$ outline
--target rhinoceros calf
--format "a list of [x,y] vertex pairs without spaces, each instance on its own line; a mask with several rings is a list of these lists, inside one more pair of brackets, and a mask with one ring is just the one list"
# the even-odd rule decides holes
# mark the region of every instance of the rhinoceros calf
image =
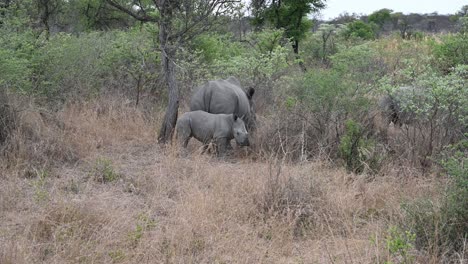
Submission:
[[213,114],[202,111],[192,111],[183,114],[178,120],[176,124],[176,137],[179,144],[185,148],[192,136],[206,145],[214,140],[217,146],[219,156],[220,155],[224,155],[229,142],[234,138],[240,146],[249,146],[248,133],[246,129],[244,121],[235,114]]
[[245,91],[241,88],[240,82],[234,77],[230,77],[225,80],[216,80],[210,81],[199,87],[197,91],[193,95],[191,99],[190,106],[191,111],[201,110],[209,113],[218,114],[234,114],[242,118],[245,122],[248,131],[252,131],[255,127],[255,123],[256,119],[253,104],[252,98],[255,92],[254,88],[250,88]]

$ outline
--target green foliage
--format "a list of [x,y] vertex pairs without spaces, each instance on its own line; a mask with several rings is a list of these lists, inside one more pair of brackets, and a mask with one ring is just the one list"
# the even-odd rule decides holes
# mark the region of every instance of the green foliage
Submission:
[[[466,88],[466,77],[468,74],[468,66],[464,65],[460,65],[447,75],[441,75],[436,72],[428,70],[427,72],[414,77],[408,76],[408,80],[414,78],[409,84],[410,88],[402,89],[398,86],[385,86],[389,89],[391,94],[398,100],[401,111],[413,115],[413,118],[422,122],[432,122],[442,127],[451,127],[451,133],[456,132],[460,132],[468,123],[467,113],[468,105],[468,91]],[[405,74],[409,75],[413,75],[413,69],[410,64]]]
[[381,29],[385,23],[391,21],[391,14],[393,11],[394,10],[386,9],[385,8],[377,11],[376,11],[369,15],[368,20],[370,22],[377,24]]
[[140,213],[137,217],[137,224],[136,222],[135,230],[130,233],[129,236],[130,241],[133,246],[136,246],[143,236],[144,233],[156,227],[156,221],[145,213]]
[[329,70],[315,70],[307,73],[298,85],[297,95],[302,102],[309,107],[312,112],[319,112],[321,109],[330,112],[336,108],[347,104],[341,101],[350,98],[345,96],[348,89],[347,85],[343,82],[341,77],[337,72]]
[[265,53],[261,52],[264,50],[250,50],[250,52],[246,52],[236,56],[223,59],[215,59],[210,66],[212,74],[218,77],[233,76],[237,76],[239,79],[247,81],[249,83],[261,83],[271,79],[272,77],[288,67],[287,58],[288,53],[286,48],[277,45],[271,52]]
[[360,20],[359,20],[352,22],[347,25],[348,28],[344,34],[345,34],[346,39],[356,38],[366,40],[370,40],[375,38],[375,28],[376,28],[375,24],[367,23],[364,22]]
[[32,62],[34,68],[33,73],[35,77],[34,89],[28,92],[44,97],[50,101],[63,101],[67,98],[88,98],[96,95],[104,89],[122,89],[126,91],[133,90],[137,87],[143,89],[155,80],[157,74],[154,70],[158,61],[157,53],[154,49],[150,29],[134,29],[127,31],[116,31],[83,33],[80,37],[67,34],[59,34],[52,36],[48,42],[37,50]]
[[[415,234],[409,231],[403,231],[399,230],[396,226],[391,226],[388,231],[386,239],[386,246],[392,256],[404,258],[402,263],[414,263],[414,258],[410,256],[409,251],[414,248],[414,242],[416,238]],[[386,263],[391,263],[390,261]]]
[[465,134],[465,138],[457,144],[453,146],[449,146],[445,152],[443,157],[441,163],[447,174],[450,180],[449,187],[446,192],[446,200],[444,205],[443,212],[447,220],[446,233],[449,237],[450,241],[453,241],[455,248],[458,249],[463,246],[463,239],[465,239],[468,234],[468,151],[468,134]]
[[315,65],[314,61],[319,61],[326,64],[330,61],[330,56],[338,52],[342,48],[343,44],[342,38],[343,32],[347,28],[345,26],[340,24],[336,25],[330,24],[321,24],[317,30],[317,31],[312,34],[307,34],[306,38],[303,42],[303,48],[304,52],[301,54],[305,61]]
[[446,254],[446,252],[438,252],[442,250],[458,251],[463,249],[465,239],[468,233],[468,170],[466,165],[468,161],[468,141],[466,138],[454,145],[447,146],[441,155],[440,164],[448,177],[449,181],[448,186],[444,191],[444,194],[439,205],[428,199],[422,199],[403,204],[402,208],[406,215],[405,225],[412,229],[417,236],[416,245],[419,248],[428,249],[432,251],[439,250],[436,254]]
[[107,183],[112,182],[117,180],[121,177],[114,169],[111,161],[105,158],[98,158],[91,172],[92,177],[97,181],[103,183]]
[[[32,88],[31,77],[31,59],[34,55],[38,42],[33,30],[29,26],[29,20],[27,10],[19,3],[13,2],[8,9],[1,9],[2,14],[0,17],[0,88],[8,89],[21,92],[28,91]],[[26,1],[21,4],[29,3]]]
[[331,57],[331,61],[334,69],[342,74],[344,78],[352,82],[352,85],[359,86],[357,93],[367,93],[375,84],[386,72],[385,66],[382,60],[378,57],[378,53],[376,51],[371,45],[364,43],[365,44],[358,45],[342,50]]
[[47,170],[42,169],[40,170],[36,170],[35,173],[37,178],[35,180],[34,179],[32,184],[34,188],[34,197],[37,202],[43,202],[48,200],[49,198],[49,194],[47,188],[47,178],[49,178],[49,174]]
[[284,30],[280,29],[266,29],[261,31],[254,34],[249,35],[249,41],[255,43],[255,48],[262,54],[267,54],[271,53],[276,49],[280,47],[282,43],[284,32]]
[[160,52],[155,49],[153,40],[156,33],[153,25],[145,24],[142,28],[138,27],[133,28],[127,31],[114,31],[113,34],[110,34],[109,47],[102,55],[102,60],[98,67],[102,67],[104,80],[110,79],[117,83],[116,86],[125,88],[126,91],[132,91],[132,95],[136,93],[136,102],[138,102],[140,93],[147,90],[152,89],[159,73],[154,69],[158,67],[160,60]]
[[31,76],[30,62],[27,58],[22,58],[21,55],[13,53],[9,50],[4,49],[0,49],[0,76],[2,76],[0,80],[0,87],[2,87],[16,91],[27,91],[31,89],[31,83],[28,77]]
[[73,31],[78,32],[93,30],[106,30],[118,27],[127,27],[133,24],[131,18],[127,15],[114,8],[110,7],[105,1],[99,0],[68,0],[63,9],[61,20],[63,24],[67,25],[73,29]]
[[211,63],[215,60],[225,60],[231,57],[240,55],[243,51],[242,46],[238,43],[231,40],[232,37],[228,35],[210,34],[203,34],[194,39],[194,50],[200,51],[206,63]]
[[283,0],[285,1],[274,2],[267,6],[265,6],[265,2],[260,3],[257,1],[253,1],[252,4],[254,8],[254,12],[255,16],[254,23],[258,24],[262,24],[267,21],[276,28],[285,30],[286,37],[296,42],[300,41],[304,38],[306,33],[311,27],[313,23],[307,17],[308,14],[315,12],[325,7],[325,6],[322,0]]
[[126,256],[124,252],[125,251],[119,250],[113,250],[115,251],[110,251],[108,254],[111,259],[112,259],[112,263],[118,263],[123,261],[124,259],[125,261]]
[[285,104],[287,109],[290,109],[294,108],[294,107],[297,103],[297,99],[293,97],[290,96],[286,98]]
[[370,140],[365,138],[365,131],[359,124],[352,120],[348,120],[345,125],[346,127],[346,131],[344,135],[341,139],[339,149],[341,156],[346,162],[346,168],[350,171],[355,173],[359,173],[363,172],[367,165],[370,169],[373,169],[376,157],[372,155],[371,151],[374,147],[374,143]]
[[73,97],[80,94],[85,96],[98,91],[101,86],[99,82],[99,78],[103,73],[103,67],[101,58],[105,51],[109,49],[110,39],[98,32],[95,32],[77,37],[67,34],[58,34],[50,38],[49,42],[37,51],[37,55],[34,59],[34,63],[36,79],[36,89],[30,92],[44,96],[50,100],[64,100],[65,97]]
[[429,247],[435,247],[439,246],[437,243],[443,244],[444,234],[441,233],[444,223],[443,215],[441,213],[440,205],[427,198],[423,198],[403,203],[401,207],[406,216],[404,226],[412,230],[416,237],[414,245],[419,249],[432,249]]
[[[345,127],[336,132],[340,145],[336,151],[337,155],[345,160],[348,170],[362,173],[365,169],[371,172],[378,170],[380,156],[375,153],[376,145],[366,138],[369,131],[360,126],[367,123],[366,116],[370,108],[369,95],[373,88],[374,83],[383,72],[374,50],[368,45],[360,45],[347,49],[343,49],[331,57],[332,68],[325,70],[315,70],[306,74],[304,80],[299,86],[298,95],[302,102],[311,112],[316,113],[315,119],[319,128],[319,134],[326,135],[326,126],[336,126]],[[345,122],[350,119],[358,122],[349,121]]]
[[458,33],[456,34],[443,36],[440,43],[435,42],[433,49],[436,64],[440,70],[444,72],[448,72],[454,67],[458,65],[468,65],[468,33]]

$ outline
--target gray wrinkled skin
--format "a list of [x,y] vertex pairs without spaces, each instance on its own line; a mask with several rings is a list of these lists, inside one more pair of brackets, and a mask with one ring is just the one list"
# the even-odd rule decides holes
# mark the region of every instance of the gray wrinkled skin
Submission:
[[247,131],[243,120],[232,114],[213,114],[202,111],[191,111],[183,114],[178,120],[176,126],[176,137],[179,144],[185,148],[192,136],[206,145],[213,141],[216,143],[219,155],[224,155],[230,141],[234,138],[238,145],[243,146],[249,146],[248,132]]
[[190,110],[192,111],[201,110],[209,113],[218,114],[234,114],[242,118],[245,122],[248,131],[254,130],[256,118],[253,106],[252,98],[255,92],[254,88],[249,88],[246,92],[242,89],[239,81],[234,77],[230,77],[225,80],[216,80],[210,81],[199,87],[197,91],[192,96],[190,104]]

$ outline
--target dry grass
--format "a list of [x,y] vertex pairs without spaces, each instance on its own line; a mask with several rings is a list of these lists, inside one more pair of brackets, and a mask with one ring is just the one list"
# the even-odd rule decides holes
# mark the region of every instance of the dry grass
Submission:
[[[439,179],[414,175],[398,176],[391,170],[385,176],[373,177],[350,174],[323,161],[291,163],[273,159],[253,159],[253,154],[240,150],[232,157],[222,160],[210,155],[196,155],[196,143],[191,146],[192,154],[184,158],[179,156],[174,148],[161,149],[155,142],[155,124],[158,117],[149,120],[138,110],[117,102],[69,105],[50,121],[34,111],[23,115],[20,128],[12,139],[16,152],[9,153],[9,165],[3,172],[0,193],[0,263],[381,263],[385,261],[398,261],[398,256],[392,256],[384,246],[389,226],[397,224],[404,219],[400,206],[402,201],[428,197],[437,200],[441,183]],[[120,176],[106,181],[95,180],[96,166],[103,160],[109,161],[105,168]],[[415,262],[427,263],[424,253],[414,250]],[[34,174],[23,178],[25,163],[32,164]]]

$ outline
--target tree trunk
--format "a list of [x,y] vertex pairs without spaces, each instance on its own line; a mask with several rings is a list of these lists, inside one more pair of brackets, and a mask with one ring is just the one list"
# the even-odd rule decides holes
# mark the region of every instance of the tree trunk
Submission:
[[49,19],[50,15],[49,4],[51,2],[47,1],[42,1],[42,8],[44,8],[41,18],[43,24],[46,32],[46,40],[49,40],[50,34],[50,30]]
[[169,40],[169,35],[171,27],[171,16],[172,10],[168,6],[161,8],[161,14],[162,18],[160,23],[159,32],[159,36],[161,52],[161,62],[164,75],[164,79],[168,89],[168,104],[166,112],[160,131],[158,138],[159,143],[167,143],[171,138],[177,119],[179,103],[179,92],[176,80],[175,64],[174,61],[176,51],[176,47]]
[[299,55],[299,42],[296,38],[296,40],[294,40],[292,44],[293,50],[295,54],[296,58],[299,62],[299,65],[302,71],[305,72],[307,71],[307,69],[301,59]]
[[175,77],[175,65],[171,58],[165,55],[162,60],[163,68],[165,77],[165,81],[168,88],[168,104],[165,116],[161,128],[158,139],[160,143],[167,143],[171,138],[177,119],[179,103],[179,92],[177,83]]

